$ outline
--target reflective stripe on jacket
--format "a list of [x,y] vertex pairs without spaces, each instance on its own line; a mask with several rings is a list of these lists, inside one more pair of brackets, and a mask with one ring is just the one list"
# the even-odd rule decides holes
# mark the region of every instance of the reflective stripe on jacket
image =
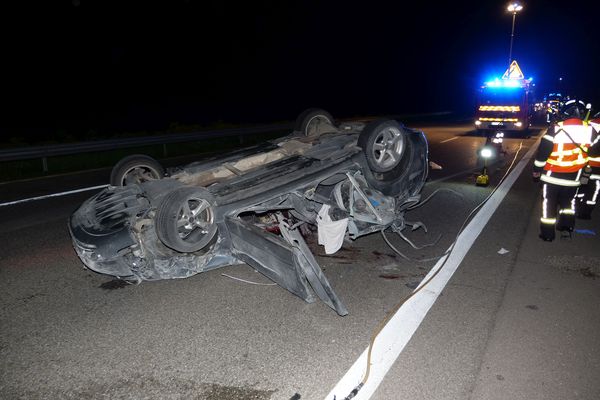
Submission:
[[546,170],[540,177],[541,181],[551,184],[562,186],[576,187],[580,186],[580,182],[581,168],[578,172],[562,173],[553,173],[552,171]]

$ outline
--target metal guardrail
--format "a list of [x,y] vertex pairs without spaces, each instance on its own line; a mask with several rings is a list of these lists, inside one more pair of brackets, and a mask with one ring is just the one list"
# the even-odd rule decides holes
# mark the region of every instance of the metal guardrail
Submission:
[[81,153],[112,150],[117,149],[144,146],[188,142],[212,138],[222,137],[243,136],[254,134],[274,132],[293,128],[294,123],[287,123],[285,124],[269,125],[241,128],[234,128],[218,130],[203,131],[184,133],[169,133],[161,135],[125,138],[74,143],[43,146],[24,147],[4,150],[0,150],[0,162],[5,161],[12,161],[43,158],[54,156],[68,155]]
[[[293,129],[294,123],[283,123],[240,128],[234,128],[183,133],[170,133],[159,135],[103,140],[92,141],[64,144],[24,147],[0,150],[0,162],[15,161],[34,159],[41,159],[43,172],[48,172],[47,157],[69,155],[91,152],[103,151],[144,146],[163,145],[163,151],[166,158],[166,144],[198,141],[206,139],[222,137],[242,137],[250,135],[268,133]],[[424,117],[428,118],[438,116],[451,115],[449,111],[419,114],[392,116],[388,116],[388,118]],[[373,119],[367,117],[366,121]]]
[[[0,162],[42,158],[54,156],[68,155],[80,153],[110,150],[143,146],[197,141],[210,138],[240,136],[263,133],[269,133],[284,130],[290,130],[294,127],[294,123],[283,123],[241,128],[234,128],[183,133],[170,133],[159,135],[81,142],[75,143],[40,146],[23,147],[11,149],[0,150]],[[407,115],[392,115],[387,118],[418,117],[430,117],[450,115],[449,111]]]

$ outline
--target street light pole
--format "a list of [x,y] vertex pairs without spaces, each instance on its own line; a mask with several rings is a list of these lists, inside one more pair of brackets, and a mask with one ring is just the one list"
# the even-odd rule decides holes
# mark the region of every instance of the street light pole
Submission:
[[509,68],[512,61],[512,52],[514,37],[514,31],[516,16],[516,12],[513,12],[512,24],[511,37],[510,41],[509,58],[509,64],[508,62]]
[[[514,32],[516,16],[517,12],[521,11],[524,7],[518,2],[513,2],[508,5],[507,10],[513,14],[512,22],[511,37],[510,42],[509,57],[509,70],[510,66],[512,62],[512,52],[514,37]],[[510,73],[510,69],[509,71],[509,75]]]

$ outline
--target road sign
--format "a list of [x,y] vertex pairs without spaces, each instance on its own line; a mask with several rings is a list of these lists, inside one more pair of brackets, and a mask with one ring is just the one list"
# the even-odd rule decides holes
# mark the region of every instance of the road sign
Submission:
[[523,74],[516,60],[513,60],[509,67],[506,71],[502,77],[502,79],[521,80],[525,79]]

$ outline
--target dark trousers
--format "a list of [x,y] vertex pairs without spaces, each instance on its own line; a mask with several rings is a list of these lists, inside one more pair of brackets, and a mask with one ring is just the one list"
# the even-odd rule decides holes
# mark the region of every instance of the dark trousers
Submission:
[[[580,187],[577,194],[577,217],[584,219],[591,219],[591,214],[598,201],[600,201],[600,179],[590,179],[588,184]],[[600,167],[592,167],[592,176],[596,176],[600,175]]]
[[542,216],[540,222],[540,238],[547,240],[553,240],[555,237],[555,230],[572,232],[574,228],[575,222],[575,195],[577,191],[577,187],[569,186],[562,186],[543,182],[542,189]]

